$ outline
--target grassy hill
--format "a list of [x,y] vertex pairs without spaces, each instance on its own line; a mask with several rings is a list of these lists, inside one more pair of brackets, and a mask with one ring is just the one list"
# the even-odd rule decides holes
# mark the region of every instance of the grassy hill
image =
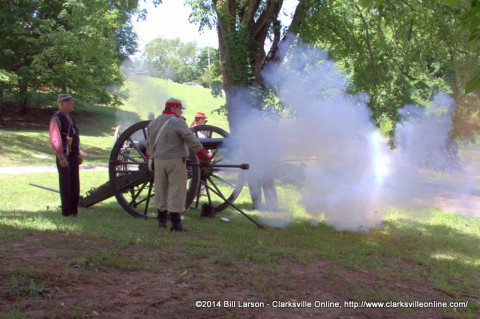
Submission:
[[[129,97],[124,106],[119,109],[122,111],[131,112],[138,116],[142,120],[146,119],[149,112],[154,112],[157,117],[164,108],[165,101],[170,98],[174,97],[181,100],[186,108],[183,115],[187,120],[187,124],[190,125],[196,112],[203,112],[207,114],[209,123],[222,128],[228,130],[228,124],[226,116],[218,114],[215,110],[225,103],[225,98],[216,98],[211,95],[211,90],[209,89],[184,85],[165,80],[150,77],[140,76],[129,77],[125,87]],[[120,113],[120,120],[123,120],[122,115]]]
[[[225,103],[225,98],[213,98],[210,89],[188,86],[164,80],[143,76],[132,76],[127,79],[124,89],[128,97],[122,106],[116,108],[105,106],[92,105],[83,101],[77,101],[74,114],[78,122],[81,135],[82,150],[86,153],[84,165],[106,165],[114,142],[114,135],[117,125],[121,125],[123,130],[135,123],[147,119],[148,112],[154,112],[157,117],[164,108],[164,103],[168,98],[173,97],[182,100],[187,109],[183,112],[189,126],[193,120],[194,114],[199,111],[206,113],[208,117],[208,123],[228,130],[228,122],[225,115],[219,115],[215,110]],[[48,138],[48,125],[50,117],[58,109],[53,98],[50,104],[29,110],[29,114],[22,116],[13,113],[6,129],[2,130],[0,137],[0,166],[42,165],[54,165],[54,159]]]

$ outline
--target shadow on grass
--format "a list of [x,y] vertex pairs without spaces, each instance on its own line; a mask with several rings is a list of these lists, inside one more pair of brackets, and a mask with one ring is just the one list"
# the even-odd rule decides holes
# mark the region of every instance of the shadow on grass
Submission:
[[42,137],[25,136],[16,134],[12,134],[8,132],[5,132],[0,135],[0,145],[5,145],[5,152],[10,150],[15,153],[16,156],[23,157],[30,157],[32,152],[39,153],[43,153],[50,148],[48,136],[48,126],[46,129],[46,136]]
[[[385,226],[391,235],[380,238],[381,246],[388,247],[396,247],[393,256],[399,260],[409,264],[414,269],[423,270],[426,280],[434,280],[447,291],[450,286],[462,285],[470,290],[476,297],[480,297],[480,277],[472,274],[478,274],[480,270],[480,235],[468,231],[469,226],[467,219],[460,218],[466,232],[441,224],[433,225],[410,221],[400,224],[387,222]],[[472,230],[479,226],[472,225]],[[470,295],[466,292],[465,296]]]
[[[102,113],[92,113],[87,111],[83,114],[77,114],[76,116],[80,131],[81,137],[92,136],[112,136],[112,148],[113,146],[114,134],[116,125],[121,121],[126,124],[126,119],[129,119],[131,124],[141,121],[136,113],[110,108],[106,108]],[[51,155],[51,149],[48,136],[48,120],[43,122],[40,130],[31,129],[21,130],[25,132],[45,132],[40,136],[36,136],[32,135],[26,136],[18,134],[18,130],[5,130],[0,136],[0,145],[4,145],[5,151],[10,151],[16,155],[22,157],[29,156],[33,152],[40,154]],[[90,145],[86,144],[88,139],[84,139],[85,150],[88,154],[93,156],[98,155],[102,155],[106,152],[109,154],[110,148],[106,151],[101,148],[96,145]]]
[[[269,228],[264,231],[259,231],[256,226],[234,209],[228,208],[212,219],[199,217],[199,210],[190,210],[185,213],[185,221],[188,226],[193,226],[194,230],[184,236],[176,236],[176,241],[188,250],[194,251],[202,248],[198,246],[198,242],[207,241],[205,256],[213,250],[220,256],[228,256],[221,260],[231,259],[250,260],[261,263],[275,263],[284,258],[291,258],[304,262],[316,257],[323,257],[353,269],[364,269],[381,277],[397,277],[403,280],[430,283],[450,298],[480,298],[480,280],[478,276],[480,265],[479,236],[474,232],[465,232],[460,229],[441,224],[435,225],[420,222],[406,221],[385,222],[383,228],[364,233],[359,233],[344,231],[340,232],[322,223],[315,227],[311,226],[307,220],[298,221],[286,228]],[[120,242],[138,244],[138,237],[148,241],[175,235],[168,232],[159,232],[155,219],[134,218],[123,211],[115,200],[98,204],[89,208],[82,208],[78,218],[66,218],[61,216],[59,211],[42,211],[34,213],[0,211],[0,241],[14,241],[28,235],[43,231],[70,232],[91,236],[101,236]],[[237,205],[258,222],[258,216],[250,210],[249,202]],[[219,216],[229,216],[230,223],[220,223]],[[461,216],[458,222],[467,225]],[[478,229],[478,225],[472,225],[472,229]]]

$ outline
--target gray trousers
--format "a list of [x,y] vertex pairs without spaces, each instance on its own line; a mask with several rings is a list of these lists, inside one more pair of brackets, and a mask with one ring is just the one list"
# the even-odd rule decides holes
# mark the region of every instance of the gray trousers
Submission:
[[187,173],[184,158],[166,159],[159,159],[155,158],[154,186],[155,196],[155,207],[161,211],[169,210],[167,211],[172,212],[183,213],[185,210],[185,205],[187,190]]

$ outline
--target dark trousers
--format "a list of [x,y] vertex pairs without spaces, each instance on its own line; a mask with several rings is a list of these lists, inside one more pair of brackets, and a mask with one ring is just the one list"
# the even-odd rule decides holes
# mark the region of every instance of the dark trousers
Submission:
[[79,166],[78,159],[78,155],[74,154],[67,155],[67,167],[64,168],[60,166],[58,158],[56,162],[59,175],[59,183],[61,202],[62,211],[62,215],[67,216],[74,215],[74,216],[78,214],[78,205],[80,193]]
[[[249,177],[248,185],[253,205],[253,208],[258,210],[266,208],[271,210],[275,210],[278,209],[278,197],[275,184],[275,179],[272,177],[266,177],[260,180],[260,179]],[[262,189],[265,200],[266,207],[262,206]]]

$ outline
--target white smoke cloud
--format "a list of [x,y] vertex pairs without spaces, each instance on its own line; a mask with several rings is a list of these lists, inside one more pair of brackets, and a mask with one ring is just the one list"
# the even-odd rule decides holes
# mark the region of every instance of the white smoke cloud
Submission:
[[457,151],[458,145],[450,140],[449,135],[452,125],[452,116],[455,106],[453,99],[445,93],[436,93],[426,108],[408,105],[398,111],[402,119],[396,127],[398,150],[391,155],[392,165],[393,170],[389,178],[388,188],[385,192],[389,197],[391,201],[397,204],[410,203],[418,203],[446,210],[459,212],[473,215],[478,214],[478,205],[472,196],[476,194],[477,181],[475,177],[479,169],[478,163],[469,158],[462,159],[462,153]]
[[449,158],[445,151],[449,149],[449,134],[452,124],[452,114],[455,106],[452,98],[445,94],[436,93],[433,97],[429,106],[425,108],[417,107],[419,106],[408,105],[399,110],[401,121],[397,126],[396,131],[398,146],[408,157],[408,160],[418,166],[427,166],[438,169],[452,168],[455,163],[454,158]]
[[[339,230],[363,231],[380,226],[384,218],[385,207],[392,204],[403,204],[422,196],[431,198],[441,193],[442,189],[428,188],[428,181],[421,173],[420,168],[426,166],[433,169],[458,167],[458,161],[447,152],[450,146],[448,136],[451,125],[451,116],[454,106],[452,99],[446,94],[436,94],[430,106],[425,109],[413,106],[407,106],[401,110],[402,121],[397,130],[399,138],[398,150],[392,151],[388,148],[386,141],[371,122],[369,109],[366,104],[367,94],[350,95],[346,93],[348,81],[323,51],[308,45],[297,43],[286,53],[283,62],[269,67],[263,73],[267,85],[276,88],[280,98],[292,116],[284,117],[257,111],[248,91],[241,91],[234,103],[235,109],[250,110],[236,115],[238,122],[234,140],[244,152],[245,160],[250,163],[250,178],[261,180],[275,173],[277,178],[284,173],[279,171],[288,162],[298,162],[295,172],[291,172],[302,185],[300,204],[311,217],[313,223],[321,220]],[[285,225],[293,221],[293,217],[287,214],[289,198],[280,198],[282,211],[277,214],[270,212],[264,221],[274,226]]]

